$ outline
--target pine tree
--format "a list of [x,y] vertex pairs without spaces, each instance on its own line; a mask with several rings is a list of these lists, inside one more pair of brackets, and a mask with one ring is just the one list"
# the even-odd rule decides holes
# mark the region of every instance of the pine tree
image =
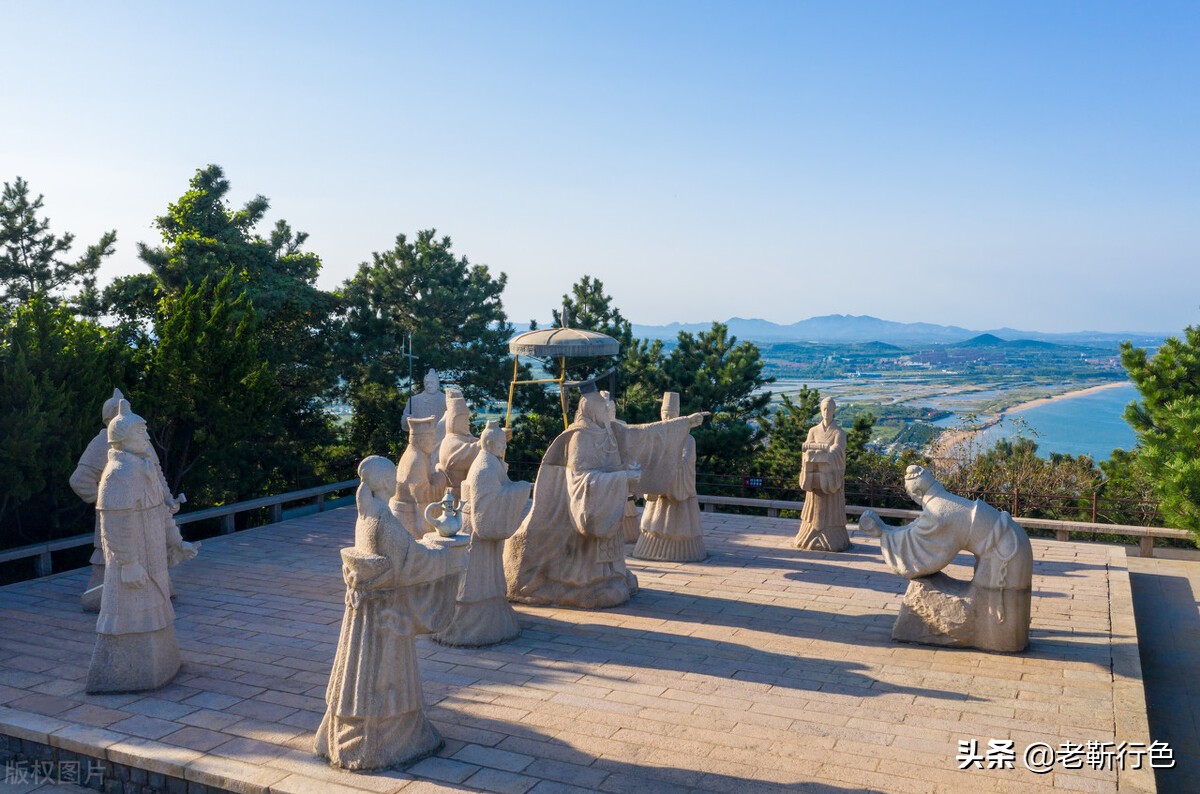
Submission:
[[[473,406],[506,398],[511,369],[506,343],[513,334],[500,300],[507,281],[504,273],[494,276],[485,264],[471,264],[467,257],[454,255],[451,239],[431,229],[418,232],[414,240],[400,233],[392,250],[374,253],[370,263],[361,263],[355,276],[345,283],[341,295],[344,307],[337,348],[338,364],[355,414],[350,427],[350,446],[359,454],[400,454],[405,437],[399,421],[405,401],[419,388],[429,367],[437,370],[442,381],[455,384]],[[412,362],[407,358],[411,338]]]
[[44,195],[31,199],[27,182],[18,176],[12,184],[5,182],[0,197],[0,311],[31,300],[36,294],[53,303],[61,301],[61,291],[71,288],[80,288],[80,296],[70,296],[76,304],[85,303],[90,312],[95,310],[95,274],[103,259],[113,253],[116,240],[115,230],[105,233],[97,243],[88,247],[82,257],[73,261],[65,259],[74,242],[74,234],[66,233],[59,237],[49,232],[49,218],[37,216],[43,209]]
[[1126,407],[1125,418],[1138,434],[1139,441],[1136,453],[1159,497],[1163,517],[1170,526],[1191,530],[1200,544],[1200,326],[1191,326],[1185,329],[1183,338],[1168,338],[1153,356],[1127,342],[1121,345],[1122,363],[1140,392],[1141,400]]

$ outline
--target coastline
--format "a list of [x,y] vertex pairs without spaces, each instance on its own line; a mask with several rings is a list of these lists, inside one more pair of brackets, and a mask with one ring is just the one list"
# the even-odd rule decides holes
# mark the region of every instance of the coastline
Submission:
[[959,446],[970,441],[974,436],[994,426],[1009,415],[1035,407],[1058,401],[1084,396],[1132,384],[1129,380],[1110,382],[1023,402],[986,417],[982,423],[974,430],[947,430],[940,434],[931,446],[929,452],[932,458],[951,458]]

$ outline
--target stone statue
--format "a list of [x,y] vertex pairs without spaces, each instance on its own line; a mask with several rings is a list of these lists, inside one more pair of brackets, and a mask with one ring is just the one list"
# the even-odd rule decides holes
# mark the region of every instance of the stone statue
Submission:
[[433,463],[436,446],[435,421],[433,417],[411,418],[408,423],[410,429],[409,444],[402,455],[397,468],[394,495],[390,502],[390,509],[414,538],[419,538],[433,529],[426,524],[424,512],[426,506],[441,499],[447,486],[446,477]]
[[433,638],[440,643],[456,646],[479,646],[500,643],[514,638],[521,632],[516,613],[507,600],[501,552],[505,540],[514,534],[528,504],[532,483],[514,482],[507,477],[507,465],[503,459],[507,444],[505,432],[493,421],[489,421],[481,436],[481,447],[463,484],[464,513],[465,527],[471,536],[468,568],[460,586],[453,618],[447,628]]
[[[96,503],[101,475],[108,462],[109,446],[107,424],[116,416],[119,404],[124,397],[119,389],[114,389],[113,394],[102,406],[103,427],[90,442],[81,456],[69,481],[71,489],[87,504]],[[97,512],[94,525],[94,549],[90,559],[91,575],[81,599],[82,609],[87,612],[99,612],[105,569],[100,527],[100,516]],[[151,446],[149,453],[157,470],[165,500],[171,513],[177,513],[182,502],[186,501],[185,496],[172,497],[163,475],[157,455]]]
[[464,398],[458,390],[450,389],[446,395],[446,411],[445,418],[446,432],[438,448],[438,467],[445,475],[449,486],[456,498],[461,498],[461,486],[478,453],[480,446],[479,439],[471,435],[469,423],[470,413]]
[[675,477],[689,430],[703,422],[703,414],[643,425],[628,425],[613,421],[614,407],[604,391],[583,393],[575,421],[549,447],[537,475],[530,512],[504,549],[504,565],[510,601],[587,608],[613,607],[625,602],[637,590],[637,578],[626,568],[622,532],[627,495],[635,488],[655,493],[665,492]]
[[413,761],[436,752],[444,742],[426,716],[414,636],[439,630],[452,614],[459,579],[466,564],[466,539],[432,536],[416,541],[391,513],[386,500],[396,479],[395,466],[385,458],[371,455],[360,463],[354,547],[341,550],[342,571],[346,584],[345,612],[326,694],[327,709],[315,737],[315,752],[336,766],[353,770],[373,770]]
[[438,373],[431,367],[423,379],[423,390],[413,395],[406,405],[402,413],[402,426],[406,431],[411,432],[410,420],[416,418],[433,417],[436,435],[435,444],[435,451],[443,436],[445,431],[443,420],[446,410],[446,395],[441,391]]
[[[1009,515],[981,501],[971,501],[948,492],[930,472],[918,466],[908,466],[904,483],[911,498],[922,506],[922,513],[914,522],[897,529],[886,529],[874,511],[864,511],[859,526],[868,536],[879,537],[884,559],[896,573],[911,579],[893,631],[893,639],[934,645],[977,648],[991,651],[1016,652],[1026,649],[1031,616],[1032,552],[1027,534]],[[969,583],[940,573],[964,549],[975,556],[974,576]]]
[[[700,510],[696,490],[696,441],[689,435],[685,441],[676,475],[668,490],[660,494],[647,494],[640,525],[640,535],[632,554],[635,558],[658,561],[687,562],[704,560],[707,555],[703,539]],[[669,392],[664,394],[660,415],[664,421],[678,417],[680,409],[679,393]]]
[[846,433],[834,423],[836,404],[832,396],[821,400],[822,421],[810,429],[803,450],[800,486],[806,493],[799,532],[793,543],[798,549],[836,552],[844,550],[851,546],[846,527],[844,483],[846,461]]
[[179,670],[180,656],[173,628],[174,611],[170,601],[167,567],[194,557],[200,546],[184,542],[167,503],[160,471],[153,456],[144,420],[131,412],[128,402],[120,399],[117,413],[108,425],[107,438],[111,446],[97,495],[105,569],[96,641],[87,676],[86,691],[91,694],[140,691],[158,688],[168,683]]

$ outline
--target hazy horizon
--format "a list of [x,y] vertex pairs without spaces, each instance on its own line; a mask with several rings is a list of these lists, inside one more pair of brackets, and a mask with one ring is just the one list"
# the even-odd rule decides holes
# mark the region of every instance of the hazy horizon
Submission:
[[97,4],[0,0],[6,29],[8,123],[0,127],[0,182],[23,176],[45,200],[52,231],[76,233],[75,255],[109,228],[118,231],[117,253],[101,270],[100,281],[141,270],[135,243],[158,244],[151,222],[185,191],[194,170],[214,162],[225,169],[237,207],[259,193],[271,200],[268,225],[281,218],[311,235],[305,247],[323,258],[322,288],[333,288],[401,234],[432,227],[453,239],[455,252],[509,276],[504,308],[517,329],[549,313],[581,275],[598,277],[626,318],[645,326],[739,316],[789,324],[815,315],[846,314],[983,329],[1009,327],[1043,332],[1176,333],[1200,320],[1194,285],[1200,268],[1200,102],[1200,5],[1188,2],[1055,4],[922,2],[864,6],[810,3],[402,3],[337,7],[311,3]]

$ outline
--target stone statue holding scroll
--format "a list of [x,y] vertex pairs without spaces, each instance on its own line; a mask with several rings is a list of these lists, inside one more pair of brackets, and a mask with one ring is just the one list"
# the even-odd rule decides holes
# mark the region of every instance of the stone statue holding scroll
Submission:
[[[69,482],[72,489],[85,503],[94,504],[97,499],[100,480],[108,461],[109,444],[108,439],[108,424],[117,414],[119,403],[125,397],[119,389],[114,389],[112,395],[102,406],[103,427],[89,443],[79,460]],[[91,575],[81,599],[82,609],[87,612],[99,612],[105,568],[100,526],[100,515],[97,511],[94,527],[93,552],[89,561],[91,565]],[[171,496],[156,453],[151,445],[149,452],[157,471],[165,501],[172,515],[177,513],[184,498],[181,493],[178,497]]]
[[504,563],[510,601],[585,608],[613,607],[625,602],[637,589],[636,577],[626,568],[622,531],[627,496],[633,488],[661,494],[675,478],[689,430],[703,422],[703,414],[643,425],[624,425],[612,420],[613,410],[607,393],[594,391],[582,395],[575,421],[550,445],[537,475],[530,512],[504,549]]
[[532,483],[509,481],[504,455],[507,442],[505,432],[491,420],[481,435],[481,447],[462,485],[464,528],[470,535],[469,563],[458,593],[454,615],[448,627],[433,638],[440,643],[456,646],[479,646],[500,643],[514,638],[521,632],[516,613],[507,600],[502,555],[503,544],[516,530],[528,505]]
[[[640,559],[676,562],[700,561],[706,558],[696,486],[696,440],[689,434],[684,444],[681,460],[668,490],[660,494],[646,494],[640,525],[640,534],[631,556]],[[664,393],[660,415],[664,421],[679,417],[680,398],[677,392]]]
[[456,498],[461,498],[461,486],[480,450],[480,440],[470,434],[470,413],[466,402],[459,390],[451,389],[446,393],[446,411],[445,418],[446,432],[440,443],[437,456],[438,467],[444,474],[447,480],[447,486],[451,488]]
[[803,450],[800,486],[806,492],[800,528],[793,545],[800,549],[835,552],[845,550],[851,545],[846,527],[844,483],[846,463],[846,433],[834,422],[836,403],[832,397],[826,397],[821,402],[822,421],[810,429]]
[[413,761],[436,752],[444,742],[426,716],[414,636],[434,632],[443,627],[452,614],[459,579],[466,564],[466,539],[429,536],[417,542],[390,512],[387,500],[396,478],[395,466],[385,458],[371,455],[360,463],[354,547],[341,550],[342,571],[346,584],[345,610],[338,645],[326,693],[326,712],[316,734],[315,752],[340,768],[355,770],[373,770]]
[[435,466],[436,437],[434,417],[411,418],[408,423],[410,429],[409,442],[397,465],[394,496],[389,503],[390,509],[414,538],[420,538],[432,529],[424,519],[425,506],[441,499],[447,486],[447,480],[443,472]]
[[144,419],[131,412],[128,402],[120,399],[117,412],[107,427],[107,439],[111,446],[97,492],[105,570],[96,641],[87,676],[86,691],[91,694],[152,690],[168,684],[179,670],[180,658],[173,627],[174,610],[171,604],[167,568],[197,555],[198,546],[183,541],[166,499],[157,462],[153,455]]
[[[977,648],[992,651],[1015,652],[1026,649],[1031,618],[1032,553],[1027,533],[1007,514],[979,500],[971,501],[948,492],[932,473],[919,466],[909,466],[904,479],[907,492],[923,508],[920,517],[899,529],[887,529],[872,510],[864,511],[859,526],[866,535],[878,537],[885,561],[896,573],[911,579],[892,633],[894,639],[933,645]],[[974,575],[969,582],[952,578],[941,572],[963,550],[975,556]]]

